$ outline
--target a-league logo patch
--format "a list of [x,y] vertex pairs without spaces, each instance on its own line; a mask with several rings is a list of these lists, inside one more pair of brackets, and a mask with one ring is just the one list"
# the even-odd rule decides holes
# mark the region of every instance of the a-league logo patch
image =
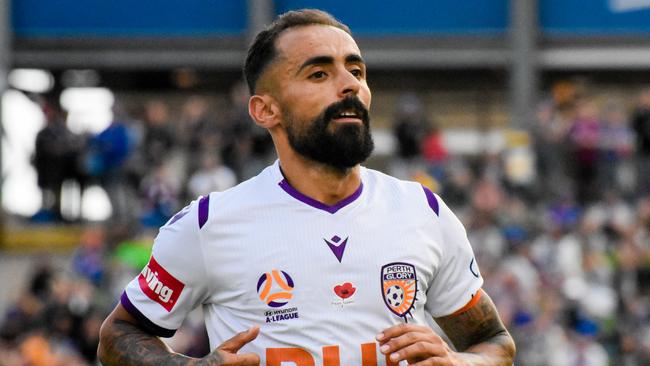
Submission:
[[290,275],[286,272],[278,269],[274,269],[269,272],[264,273],[259,277],[256,288],[258,293],[259,299],[263,301],[266,305],[277,310],[269,310],[264,312],[266,323],[272,323],[292,319],[297,319],[299,316],[297,307],[283,308],[293,297],[294,282]]
[[[262,274],[259,279],[256,287],[260,300],[264,301],[268,306],[276,308],[286,305],[293,296],[292,293],[294,286],[293,280],[287,272],[274,269],[272,271]],[[280,288],[276,291],[272,291],[272,287],[274,283]]]
[[417,286],[417,279],[415,267],[411,264],[400,262],[395,262],[384,265],[381,270],[381,278],[382,296],[387,307],[396,315],[403,318],[405,322],[408,322],[407,315],[412,316],[411,312],[414,306],[416,300]]
[[177,301],[185,285],[164,269],[152,256],[149,262],[139,275],[138,280],[141,290],[152,300],[158,303],[169,313]]

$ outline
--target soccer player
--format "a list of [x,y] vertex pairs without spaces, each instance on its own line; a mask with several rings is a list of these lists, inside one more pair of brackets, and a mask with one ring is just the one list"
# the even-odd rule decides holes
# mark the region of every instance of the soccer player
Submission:
[[[283,365],[314,366],[439,365],[511,365],[516,348],[488,295],[481,289],[483,282],[463,226],[440,197],[417,183],[402,181],[360,166],[373,150],[368,112],[371,102],[364,60],[348,28],[326,13],[313,10],[287,12],[257,36],[249,50],[244,69],[250,91],[249,110],[252,119],[271,133],[279,160],[253,178],[227,191],[198,198],[162,227],[155,241],[150,262],[125,290],[118,305],[102,325],[99,355],[104,365]],[[157,336],[170,337],[192,309],[202,306],[213,352],[201,359],[193,359],[169,350]],[[448,345],[426,323],[434,318],[454,345]]]

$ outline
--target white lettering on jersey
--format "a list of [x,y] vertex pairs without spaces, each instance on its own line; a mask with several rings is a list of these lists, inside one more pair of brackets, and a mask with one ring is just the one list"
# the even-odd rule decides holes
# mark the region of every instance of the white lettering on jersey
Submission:
[[158,272],[154,272],[148,267],[150,266],[145,266],[142,273],[145,278],[146,282],[151,290],[153,290],[156,295],[158,295],[159,299],[165,303],[168,303],[172,296],[174,291],[160,282],[158,276]]

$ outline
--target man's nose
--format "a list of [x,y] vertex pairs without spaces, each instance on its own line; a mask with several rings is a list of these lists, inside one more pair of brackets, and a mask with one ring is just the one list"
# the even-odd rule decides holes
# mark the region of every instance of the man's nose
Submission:
[[357,95],[361,87],[361,83],[359,79],[352,74],[351,74],[347,69],[340,73],[339,82],[339,97],[344,98],[350,95]]

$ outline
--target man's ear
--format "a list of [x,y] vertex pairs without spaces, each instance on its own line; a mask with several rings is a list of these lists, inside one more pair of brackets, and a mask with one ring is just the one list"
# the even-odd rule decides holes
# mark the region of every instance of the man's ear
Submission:
[[275,99],[271,96],[267,94],[261,95],[254,95],[250,97],[248,106],[249,108],[249,114],[255,122],[255,123],[261,127],[269,129],[278,124],[281,120],[281,114],[279,106]]

